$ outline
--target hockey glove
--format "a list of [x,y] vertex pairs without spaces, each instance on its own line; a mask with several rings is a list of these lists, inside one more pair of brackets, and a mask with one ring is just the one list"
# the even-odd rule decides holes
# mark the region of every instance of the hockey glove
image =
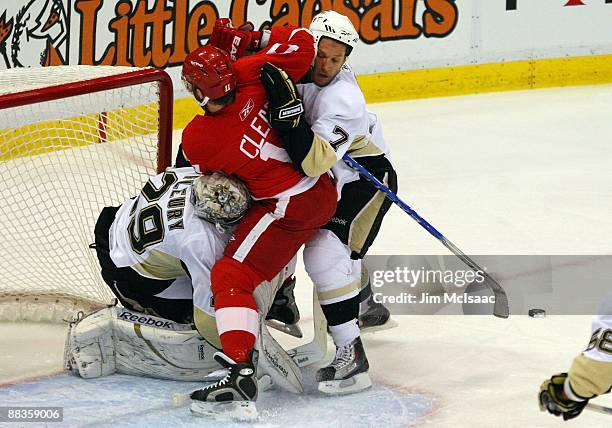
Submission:
[[556,416],[562,416],[564,420],[572,419],[580,415],[580,414],[589,401],[587,400],[579,402],[568,399],[563,391],[565,381],[567,378],[567,373],[560,373],[553,376],[542,384],[540,388],[539,401],[540,410],[548,412]]
[[247,22],[237,29],[232,27],[231,20],[227,18],[222,18],[216,20],[210,39],[209,44],[219,48],[229,53],[232,60],[234,61],[244,56],[247,51],[253,51],[259,49],[260,42],[262,37],[262,31],[253,31],[254,27],[252,23]]
[[285,131],[297,128],[304,117],[304,109],[302,101],[298,96],[296,87],[294,83],[285,71],[269,63],[265,63],[261,71],[260,77],[267,93],[268,101],[268,118],[272,127],[281,131]]

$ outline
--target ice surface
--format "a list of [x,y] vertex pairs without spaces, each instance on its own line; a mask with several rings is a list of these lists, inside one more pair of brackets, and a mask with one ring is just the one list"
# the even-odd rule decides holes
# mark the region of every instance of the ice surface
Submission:
[[[185,392],[201,387],[197,382],[178,382],[139,378],[125,375],[115,375],[97,379],[87,380],[68,375],[60,375],[0,389],[0,401],[3,406],[48,406],[64,408],[63,423],[67,426],[133,427],[170,426],[206,426],[211,427],[246,426],[240,422],[231,423],[199,418],[191,415],[187,405],[180,407],[172,407],[171,396],[177,392]],[[257,404],[259,415],[258,421],[248,426],[291,426],[307,424],[311,427],[325,428],[340,415],[344,415],[341,423],[348,427],[366,427],[376,425],[388,427],[402,427],[412,424],[431,407],[431,399],[419,394],[409,394],[396,387],[377,385],[359,395],[328,398],[311,389],[304,395],[299,396],[272,390],[261,393]],[[361,411],[355,412],[356,406]]]

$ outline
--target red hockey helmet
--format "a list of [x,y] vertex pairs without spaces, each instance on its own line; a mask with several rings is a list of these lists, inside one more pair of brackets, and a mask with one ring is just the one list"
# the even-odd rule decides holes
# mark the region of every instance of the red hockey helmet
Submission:
[[198,101],[202,107],[210,100],[216,100],[235,90],[236,86],[236,78],[234,74],[232,64],[229,55],[224,51],[216,47],[208,45],[205,45],[192,52],[186,57],[182,69],[182,79],[188,91],[195,95],[196,88],[202,92],[204,99]]

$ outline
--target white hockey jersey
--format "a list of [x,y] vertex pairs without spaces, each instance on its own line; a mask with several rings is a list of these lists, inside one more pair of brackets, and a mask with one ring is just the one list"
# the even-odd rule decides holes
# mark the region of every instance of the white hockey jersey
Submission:
[[587,348],[582,354],[591,359],[604,362],[612,363],[612,291],[602,301],[598,309],[598,315],[593,316],[592,325],[592,334],[591,339]]
[[[322,147],[331,146],[331,150],[314,150],[310,152],[317,155],[316,159],[305,160],[302,165],[308,175],[316,175],[331,169],[335,177],[339,197],[343,184],[359,179],[359,175],[342,161],[342,156],[347,153],[354,158],[383,154],[389,156],[389,151],[382,134],[382,129],[376,115],[366,109],[365,98],[349,65],[345,63],[340,71],[330,83],[322,88],[314,83],[298,84],[297,87],[304,104],[306,120]],[[308,164],[314,165],[312,174],[308,170]]]
[[194,306],[214,317],[214,312],[210,282],[210,271],[215,262],[220,258],[230,237],[230,233],[221,233],[211,224],[193,214],[193,205],[190,201],[191,184],[198,175],[192,167],[186,168],[169,168],[163,173],[149,179],[138,197],[127,200],[120,208],[110,229],[109,236],[110,255],[114,263],[119,267],[131,267],[142,276],[157,279],[176,279],[173,284],[157,297],[191,299],[192,285]]
[[599,310],[599,314],[594,317],[592,323],[592,334],[587,349],[580,355],[573,360],[565,386],[565,394],[575,400],[586,399],[609,392],[612,387],[612,292],[602,304]]

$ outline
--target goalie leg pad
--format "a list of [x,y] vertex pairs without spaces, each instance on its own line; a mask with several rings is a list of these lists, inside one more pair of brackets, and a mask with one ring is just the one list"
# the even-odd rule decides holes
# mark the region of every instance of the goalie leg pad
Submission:
[[64,355],[64,367],[84,378],[94,378],[108,375],[116,372],[116,355],[113,340],[113,322],[114,308],[104,308],[70,324],[67,336]]
[[[221,367],[212,357],[217,350],[204,339],[197,331],[192,329],[191,325],[181,324],[148,315],[137,314],[133,316],[126,316],[126,309],[119,309],[121,317],[115,320],[114,329],[114,341],[117,353],[116,361],[117,372],[127,374],[173,380],[200,380],[207,375]],[[135,318],[138,322],[130,321]]]
[[188,325],[178,323],[160,318],[138,313],[119,307],[103,309],[71,324],[66,342],[64,364],[66,368],[85,378],[93,378],[108,375],[115,372],[126,374],[174,380],[199,380],[221,367],[212,357],[217,350]]

